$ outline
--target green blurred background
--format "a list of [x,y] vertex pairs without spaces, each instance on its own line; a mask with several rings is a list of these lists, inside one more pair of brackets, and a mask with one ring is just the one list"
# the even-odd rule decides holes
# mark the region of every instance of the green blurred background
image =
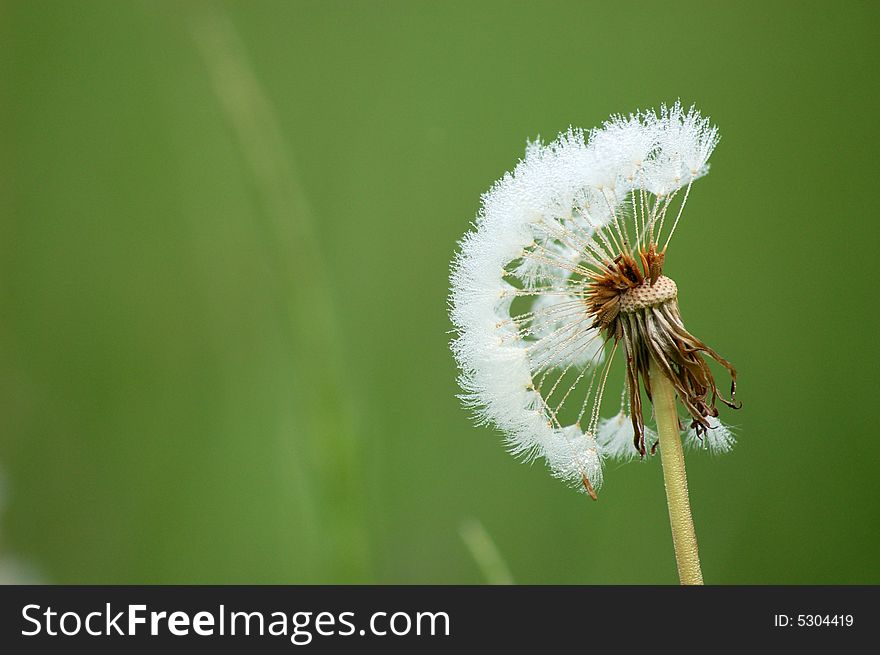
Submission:
[[737,365],[743,411],[721,415],[740,427],[740,445],[726,457],[689,456],[690,485],[706,580],[713,583],[880,583],[880,487],[876,419],[878,355],[877,267],[868,255],[880,236],[874,189],[878,170],[877,3],[864,2],[240,2],[108,2],[4,2],[0,8],[0,464],[5,474],[0,550],[10,569],[57,583],[479,583],[487,579],[468,545],[490,537],[517,583],[674,583],[676,578],[659,461],[609,467],[598,504],[506,455],[495,432],[474,426],[458,404],[446,306],[448,264],[486,189],[521,156],[526,139],[681,97],[712,116],[723,133],[710,176],[696,184],[665,269],[678,283],[687,326]]

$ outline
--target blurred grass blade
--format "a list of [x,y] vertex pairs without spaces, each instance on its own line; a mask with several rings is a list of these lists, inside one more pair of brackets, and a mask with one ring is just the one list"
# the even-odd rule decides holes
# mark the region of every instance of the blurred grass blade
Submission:
[[474,518],[462,522],[460,526],[460,533],[461,537],[488,584],[495,585],[510,585],[514,584],[513,576],[494,542],[482,523]]
[[281,291],[277,310],[290,338],[290,362],[299,380],[296,403],[302,443],[311,458],[308,466],[310,494],[315,498],[315,515],[320,523],[315,551],[318,569],[311,574],[323,581],[363,581],[367,575],[366,534],[361,518],[356,443],[347,404],[342,361],[332,299],[332,284],[314,228],[313,213],[300,182],[292,157],[283,146],[285,139],[272,104],[250,66],[243,43],[230,19],[219,10],[198,15],[192,25],[193,37],[257,191],[265,223],[262,236],[266,254]]

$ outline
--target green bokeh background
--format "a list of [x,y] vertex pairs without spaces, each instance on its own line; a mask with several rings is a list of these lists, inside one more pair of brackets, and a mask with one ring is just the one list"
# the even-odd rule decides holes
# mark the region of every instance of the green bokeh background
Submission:
[[446,303],[449,258],[478,208],[480,194],[521,156],[526,139],[681,97],[711,115],[723,133],[710,175],[695,186],[667,262],[689,328],[737,364],[743,411],[723,414],[740,428],[740,445],[723,459],[696,452],[688,461],[693,506],[708,583],[880,583],[880,484],[876,420],[880,315],[876,305],[878,91],[877,3],[866,2],[246,2],[108,2],[5,2],[0,7],[0,461],[6,480],[0,552],[32,566],[45,581],[64,583],[479,583],[484,577],[460,535],[463,521],[484,525],[518,583],[674,583],[676,578],[659,461],[609,467],[598,504],[505,454],[498,433],[473,426],[457,400]]

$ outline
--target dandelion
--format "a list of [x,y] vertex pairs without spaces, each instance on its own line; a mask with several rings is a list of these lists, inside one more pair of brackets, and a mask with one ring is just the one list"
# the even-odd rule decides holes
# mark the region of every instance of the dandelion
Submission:
[[[665,260],[695,180],[708,173],[708,160],[719,139],[717,129],[693,107],[686,110],[678,102],[661,110],[614,116],[589,133],[571,128],[549,144],[528,143],[525,157],[484,195],[475,227],[462,240],[452,268],[450,311],[457,335],[451,346],[461,370],[462,399],[481,421],[503,431],[510,452],[527,460],[545,459],[553,475],[597,498],[604,458],[643,459],[660,451],[681,581],[701,582],[681,449],[682,424],[675,398],[683,409],[687,443],[716,453],[728,450],[735,440],[719,419],[718,404],[736,408],[736,371],[728,361],[685,328],[678,306],[677,283],[662,274]],[[615,358],[623,359],[625,378],[619,412],[609,419],[600,416],[609,375]],[[729,392],[720,389],[706,360],[715,360],[730,376]],[[644,406],[642,391],[652,406],[656,429],[648,424],[652,413]]]

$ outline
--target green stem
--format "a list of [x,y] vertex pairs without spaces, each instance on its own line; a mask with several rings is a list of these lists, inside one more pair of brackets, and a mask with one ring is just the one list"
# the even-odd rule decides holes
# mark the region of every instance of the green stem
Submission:
[[674,387],[652,358],[649,372],[653,406],[659,435],[659,445],[674,548],[680,581],[682,585],[702,585],[703,583],[696,537],[689,500],[685,465],[682,448]]

